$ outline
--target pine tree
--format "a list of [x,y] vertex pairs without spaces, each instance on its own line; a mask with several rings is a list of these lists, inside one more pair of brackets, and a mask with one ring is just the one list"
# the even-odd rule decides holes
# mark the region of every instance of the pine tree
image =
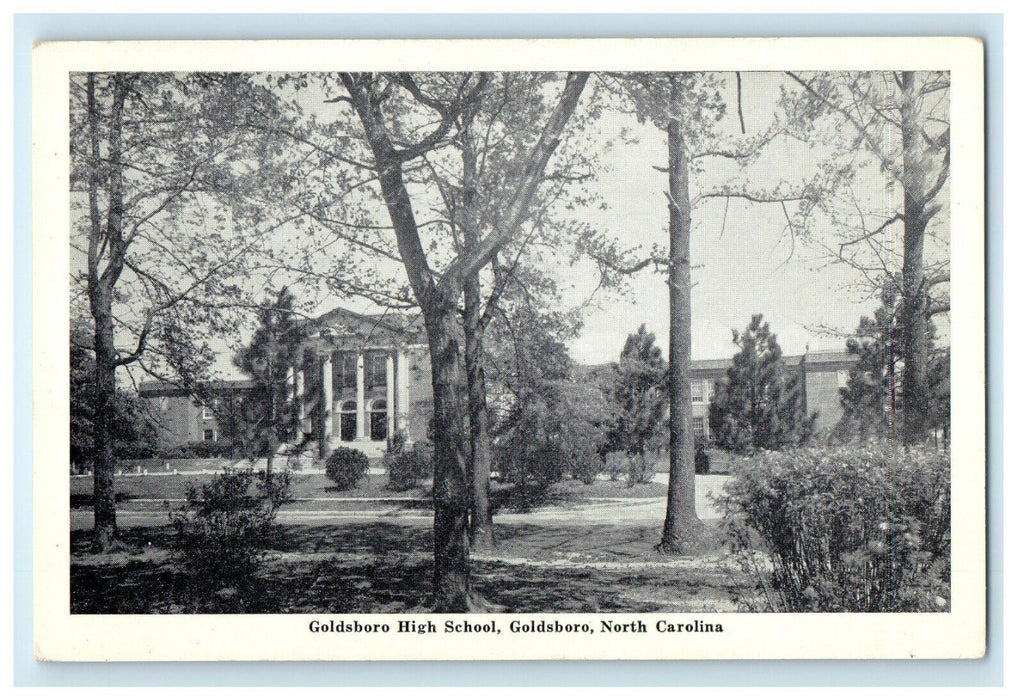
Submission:
[[882,437],[887,433],[888,417],[891,417],[890,396],[894,394],[898,402],[900,394],[890,392],[891,380],[892,353],[895,349],[887,332],[892,326],[891,316],[883,307],[876,310],[872,318],[862,317],[854,337],[847,340],[847,352],[858,357],[857,363],[851,368],[846,386],[840,388],[840,401],[844,414],[834,433],[847,439],[855,437],[863,440],[873,437]]
[[[841,440],[893,437],[902,422],[904,385],[904,315],[889,302],[875,311],[872,318],[862,317],[853,338],[847,340],[847,351],[858,358],[845,387],[839,388],[843,416],[832,435]],[[926,339],[927,379],[926,385],[928,410],[926,420],[927,431],[948,438],[950,417],[949,398],[950,372],[950,349],[935,347],[935,326],[929,322]]]
[[779,343],[760,313],[755,314],[743,334],[733,330],[733,342],[739,349],[732,362],[725,381],[717,383],[711,405],[709,419],[716,443],[726,449],[747,453],[759,450],[778,450],[785,446],[804,443],[812,432],[814,416],[806,413],[802,381],[803,372],[787,372]]
[[616,399],[620,408],[620,422],[615,432],[617,445],[633,458],[630,473],[630,482],[643,481],[647,470],[647,453],[659,447],[658,440],[661,436],[668,397],[665,385],[666,366],[660,350],[655,344],[655,336],[642,325],[637,332],[629,336],[620,355],[616,391]]
[[[258,326],[249,345],[242,349],[234,359],[235,365],[253,379],[255,388],[246,408],[246,419],[252,422],[250,427],[261,437],[267,458],[268,474],[272,469],[273,457],[280,442],[288,439],[295,431],[295,415],[289,391],[289,369],[297,365],[298,346],[301,339],[294,310],[294,296],[284,287],[260,312]],[[238,418],[237,412],[233,412],[231,417]],[[244,430],[245,426],[235,427]]]

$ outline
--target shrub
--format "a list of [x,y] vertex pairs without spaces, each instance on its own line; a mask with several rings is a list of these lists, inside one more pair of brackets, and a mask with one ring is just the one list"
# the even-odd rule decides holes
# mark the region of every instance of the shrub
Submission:
[[172,448],[163,454],[163,458],[181,458],[185,459],[198,458],[207,458],[230,457],[234,455],[234,447],[229,440],[219,440],[215,442],[200,441],[188,443]]
[[[836,449],[806,448],[767,454],[738,470],[718,505],[724,508],[727,527],[747,571],[754,576],[763,598],[755,607],[779,611],[865,612],[930,611],[948,610],[950,591],[950,467],[948,452],[915,447],[906,452],[879,444],[865,446]],[[766,550],[764,555],[754,550],[760,545]]]
[[514,484],[510,498],[515,500],[520,511],[525,512],[545,502],[549,487],[562,478],[566,467],[563,455],[557,448],[557,443],[548,440],[528,441],[519,434],[515,434],[512,438],[499,441],[496,446],[494,455],[496,463],[500,465],[502,481]]
[[609,452],[606,456],[604,460],[610,481],[618,481],[620,474],[623,473],[626,460],[624,452],[619,451],[614,452]]
[[198,584],[192,588],[197,592],[211,594],[221,588],[235,588],[244,597],[253,591],[254,580],[265,550],[272,541],[273,524],[278,508],[288,497],[290,483],[287,473],[273,474],[269,491],[265,486],[265,473],[256,474],[251,470],[220,473],[198,489],[193,483],[187,486],[185,503],[169,515],[176,533],[176,548],[187,572]]
[[340,447],[329,456],[326,462],[326,476],[337,484],[340,490],[348,490],[354,487],[367,473],[369,466],[369,460],[365,454],[355,449],[344,447]]
[[631,487],[638,484],[646,484],[651,482],[654,476],[657,459],[656,454],[653,458],[650,453],[646,452],[628,455],[627,482],[627,486]]
[[710,459],[707,450],[707,441],[703,438],[697,438],[695,441],[695,473],[705,475],[710,473]]
[[410,449],[405,449],[404,442],[404,436],[400,432],[384,456],[384,463],[388,476],[387,489],[393,491],[406,491],[416,487],[432,474],[432,447],[429,442],[419,441]]

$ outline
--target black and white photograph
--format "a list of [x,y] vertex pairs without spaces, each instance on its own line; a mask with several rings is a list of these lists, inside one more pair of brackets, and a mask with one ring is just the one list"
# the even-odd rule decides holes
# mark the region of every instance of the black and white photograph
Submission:
[[54,659],[387,658],[681,658],[978,656],[985,653],[985,439],[983,141],[981,44],[969,39],[272,43],[45,45],[38,46],[35,167],[36,324],[47,321],[33,353],[48,380],[36,395],[34,421],[54,427],[36,438],[35,499],[37,654]]

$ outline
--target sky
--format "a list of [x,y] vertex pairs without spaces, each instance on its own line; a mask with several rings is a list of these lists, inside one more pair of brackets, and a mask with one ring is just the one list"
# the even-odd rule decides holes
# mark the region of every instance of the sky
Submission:
[[[732,329],[742,330],[756,312],[764,315],[786,354],[843,349],[846,340],[820,328],[854,329],[862,315],[870,315],[877,304],[850,287],[859,280],[852,270],[836,265],[827,266],[819,251],[785,234],[786,218],[779,204],[757,204],[731,198],[728,207],[722,199],[708,200],[694,211],[691,235],[692,281],[692,358],[697,359],[727,358],[733,356]],[[654,240],[667,249],[667,175],[651,167],[667,163],[666,136],[650,125],[637,129],[637,143],[618,143],[609,155],[611,166],[596,186],[609,205],[605,212],[595,212],[607,230],[616,233],[622,241],[646,246]],[[579,337],[569,344],[575,360],[591,365],[616,360],[627,336],[642,324],[655,333],[662,350],[667,350],[669,322],[666,274],[648,269],[631,279],[632,299],[610,294],[599,295],[599,306],[590,313]],[[768,127],[782,77],[778,74],[760,73],[743,76],[744,123],[749,134]],[[797,183],[812,168],[791,149],[778,149],[750,177],[768,184],[775,178]],[[580,303],[593,291],[594,271],[585,266],[562,271],[568,297]],[[727,83],[725,128],[739,133],[733,93],[736,83]],[[715,184],[716,171],[709,171],[691,181],[691,198]],[[879,172],[876,184],[869,181],[862,197],[881,200],[885,193],[885,179]]]
[[[786,217],[780,205],[711,199],[694,209],[691,236],[692,280],[692,357],[699,360],[732,357],[732,329],[743,330],[753,314],[762,313],[786,354],[843,349],[846,339],[822,328],[853,331],[861,316],[870,315],[878,304],[854,286],[859,278],[850,267],[826,263],[819,251],[786,233]],[[606,206],[588,209],[581,217],[626,248],[637,246],[646,251],[656,244],[667,250],[667,174],[654,168],[667,162],[666,136],[651,124],[639,125],[633,115],[606,110],[593,128],[598,137],[593,141],[610,144],[594,156],[603,166],[589,188],[600,194]],[[648,268],[630,277],[626,293],[595,290],[598,278],[595,265],[585,260],[571,266],[555,258],[550,270],[559,282],[567,309],[589,302],[580,334],[568,342],[571,357],[580,363],[595,364],[616,361],[627,336],[643,324],[656,335],[659,346],[667,350],[669,319],[668,289],[664,272]],[[777,142],[747,171],[706,161],[708,169],[691,174],[691,198],[729,180],[761,186],[798,183],[816,168],[801,144]],[[762,131],[770,126],[783,76],[777,73],[744,73],[742,84],[743,119],[748,134]],[[886,176],[876,167],[862,176],[858,198],[877,212],[894,206],[886,197]],[[727,133],[739,133],[734,79],[730,73],[724,83],[725,116],[720,126]],[[364,314],[378,310],[359,299],[324,299],[316,310],[321,313],[339,305]],[[221,347],[215,371],[222,377],[239,376],[231,362],[232,348]],[[295,230],[286,233],[296,241],[304,240]],[[814,234],[827,237],[831,233],[823,228]],[[336,113],[337,105],[321,108]],[[388,221],[382,207],[381,223]]]

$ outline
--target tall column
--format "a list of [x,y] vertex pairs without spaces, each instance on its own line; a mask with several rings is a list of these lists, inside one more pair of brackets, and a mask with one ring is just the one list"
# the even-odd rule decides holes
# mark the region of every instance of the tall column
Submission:
[[365,439],[366,435],[365,414],[366,416],[365,397],[364,368],[364,355],[360,350],[357,356],[356,389],[356,440],[360,440]]
[[333,369],[332,352],[328,350],[323,361],[323,373],[324,427],[323,425],[325,447],[329,447],[331,443],[333,418]]
[[[289,363],[286,369],[286,404],[291,418],[295,418],[295,410],[297,394],[295,384],[296,380],[295,369],[293,365]],[[282,408],[282,413],[284,412],[284,408]]]
[[387,421],[387,439],[390,440],[394,437],[396,429],[395,420],[395,376],[394,357],[393,353],[388,352],[385,359],[386,369],[386,399]]
[[306,399],[304,383],[304,368],[296,368],[295,373],[295,387],[297,407],[296,440],[298,442],[302,440],[305,429],[305,424],[307,412]]
[[410,387],[408,358],[403,350],[399,349],[397,353],[396,370],[398,391],[397,396],[397,428],[403,430],[408,438],[412,437],[409,422],[409,391]]

